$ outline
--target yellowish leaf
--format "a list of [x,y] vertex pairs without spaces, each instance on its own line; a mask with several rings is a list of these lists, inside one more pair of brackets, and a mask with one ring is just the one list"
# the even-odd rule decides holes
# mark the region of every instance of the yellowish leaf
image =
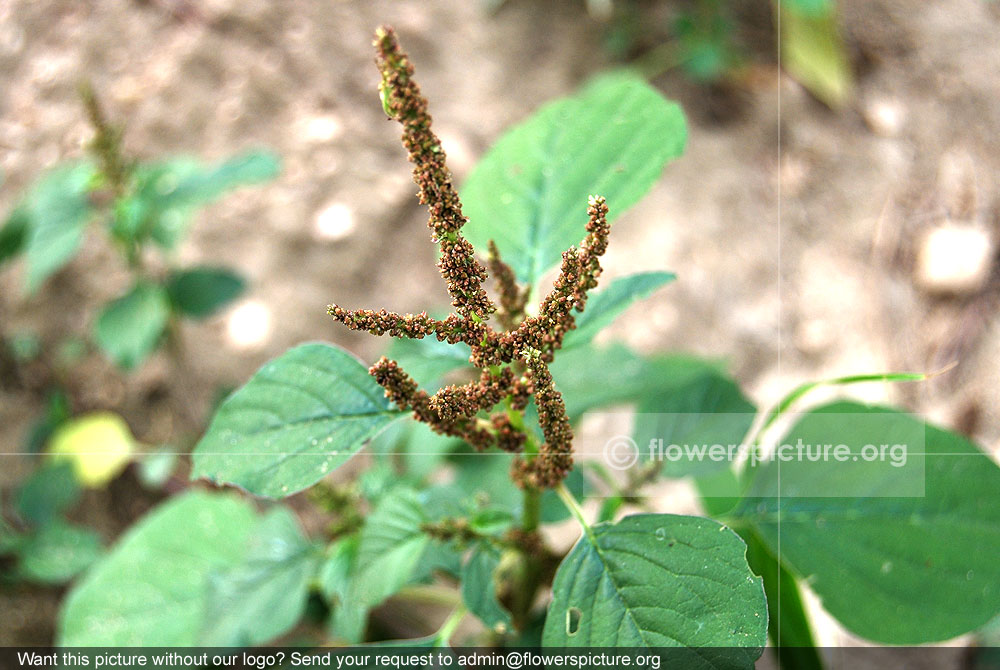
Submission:
[[83,485],[97,489],[106,484],[123,470],[130,459],[135,441],[127,424],[119,415],[109,412],[98,412],[72,419],[61,427],[51,439],[48,450],[53,459],[71,462],[77,477]]
[[816,14],[804,13],[779,2],[778,9],[780,16],[780,47],[782,64],[786,71],[820,100],[834,109],[842,108],[851,98],[853,86],[853,77],[842,37],[838,29],[836,12],[832,3],[827,11]]

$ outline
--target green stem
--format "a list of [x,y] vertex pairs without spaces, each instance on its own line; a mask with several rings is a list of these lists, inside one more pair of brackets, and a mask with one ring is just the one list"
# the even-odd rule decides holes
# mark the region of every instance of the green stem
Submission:
[[462,604],[461,595],[454,590],[436,585],[410,585],[402,589],[397,593],[396,597],[407,601],[461,608]]
[[460,604],[454,610],[435,635],[437,642],[441,644],[447,644],[454,633],[458,626],[467,614],[467,610],[465,606]]
[[563,502],[581,526],[585,534],[589,537],[593,538],[593,532],[584,515],[583,511],[574,497],[562,481],[555,490]]
[[523,506],[522,529],[526,532],[533,532],[537,530],[540,522],[541,500],[541,492],[536,489],[525,488],[523,494]]

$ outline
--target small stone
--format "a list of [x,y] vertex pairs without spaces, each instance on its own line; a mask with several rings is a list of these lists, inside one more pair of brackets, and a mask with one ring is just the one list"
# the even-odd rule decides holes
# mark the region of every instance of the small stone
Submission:
[[331,142],[338,138],[343,132],[343,125],[337,117],[331,114],[323,114],[304,119],[301,124],[302,134],[305,140],[311,143],[322,144]]
[[321,240],[330,241],[339,240],[349,236],[355,230],[355,222],[353,211],[346,204],[334,202],[329,204],[317,213],[314,224],[315,235]]
[[878,135],[885,137],[894,137],[898,135],[906,121],[906,111],[902,104],[897,100],[885,98],[870,100],[862,109],[862,115],[869,128]]
[[932,293],[970,294],[982,289],[989,277],[995,253],[995,244],[988,231],[977,225],[948,222],[931,229],[924,234],[918,245],[915,278],[916,284],[925,290]]
[[272,327],[272,319],[271,310],[262,303],[254,301],[246,301],[231,311],[227,320],[227,334],[229,342],[238,349],[257,349],[262,347],[269,339]]

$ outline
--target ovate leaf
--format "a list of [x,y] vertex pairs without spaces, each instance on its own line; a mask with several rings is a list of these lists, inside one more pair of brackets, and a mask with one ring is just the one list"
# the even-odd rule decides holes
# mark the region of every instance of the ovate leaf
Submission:
[[564,350],[590,342],[602,329],[609,325],[627,308],[633,303],[649,296],[657,289],[676,278],[673,273],[663,272],[648,272],[631,275],[614,280],[606,287],[593,292],[589,296],[583,313],[575,313],[576,321],[576,328],[568,333],[561,348]]
[[233,497],[191,491],[160,506],[128,531],[105,558],[93,567],[71,591],[64,603],[58,626],[57,643],[61,646],[192,646],[197,644],[205,622],[210,575],[241,564],[257,522],[250,504]]
[[311,581],[318,568],[318,551],[303,535],[293,514],[286,508],[279,507],[271,510],[259,523],[254,533],[246,558],[238,565],[210,575],[206,623],[199,643],[208,646],[222,646],[263,643],[285,633],[297,623],[304,611]]
[[561,253],[584,237],[589,194],[606,196],[612,220],[638,201],[659,177],[666,163],[682,154],[687,133],[682,110],[638,77],[620,73],[599,77],[576,96],[551,103],[502,137],[476,167],[460,192],[471,223],[463,230],[476,248],[485,249],[490,238],[495,240],[503,257],[523,283],[535,284],[544,272],[559,262]]
[[241,295],[246,287],[245,281],[237,274],[224,268],[199,267],[172,273],[166,285],[167,291],[176,310],[186,316],[194,318],[205,318],[214,314]]
[[[586,411],[596,408],[622,404],[631,404],[669,391],[714,371],[722,374],[725,368],[718,362],[685,355],[663,355],[643,357],[620,343],[611,343],[606,346],[581,345],[559,353],[550,367],[557,388],[562,394],[571,418],[577,418]],[[602,379],[602,384],[595,384],[594,379]]]
[[907,645],[949,639],[978,628],[1000,611],[1000,514],[996,496],[1000,488],[1000,467],[967,440],[897,411],[845,402],[829,404],[804,416],[781,442],[786,445],[844,444],[856,455],[870,445],[906,445],[906,460],[891,462],[778,460],[756,468],[745,500],[734,513],[744,522],[752,524],[762,541],[797,576],[804,579],[821,599],[825,609],[856,635],[883,643]]
[[311,343],[296,347],[264,365],[245,386],[233,393],[219,408],[208,430],[194,450],[192,478],[206,477],[218,483],[237,485],[257,495],[269,497],[284,497],[308,487],[345,462],[370,438],[401,415],[384,396],[384,391],[369,375],[364,365],[343,350],[322,343]]
[[93,212],[89,197],[89,188],[95,174],[95,167],[89,162],[62,166],[43,178],[28,195],[24,205],[29,224],[26,245],[29,290],[33,291],[39,287],[43,281],[69,261],[78,249],[84,229]]
[[92,530],[69,525],[61,521],[55,521],[42,526],[28,536],[18,550],[19,560],[17,567],[17,576],[32,581],[51,584],[60,584],[68,581],[87,568],[99,558],[102,552],[100,537]]
[[120,367],[127,370],[139,365],[158,345],[167,325],[170,311],[168,294],[160,285],[141,280],[124,296],[113,301],[104,307],[96,323],[95,335],[97,343],[107,356]]
[[696,669],[751,668],[765,645],[768,619],[761,579],[753,576],[745,558],[746,546],[736,533],[712,520],[671,515],[649,514],[626,517],[617,523],[598,524],[585,534],[558,568],[543,635],[543,645],[557,647],[688,648],[679,666],[677,657],[670,656],[673,666]]

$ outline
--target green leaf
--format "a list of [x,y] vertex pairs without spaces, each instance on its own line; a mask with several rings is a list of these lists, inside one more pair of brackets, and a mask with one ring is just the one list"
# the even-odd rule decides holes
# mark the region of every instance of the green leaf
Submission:
[[[614,405],[631,404],[690,382],[712,371],[724,372],[724,368],[720,363],[685,355],[667,355],[643,357],[618,342],[605,346],[581,345],[566,351],[557,352],[555,360],[550,366],[556,387],[563,395],[570,417],[574,419],[592,409]],[[603,380],[601,384],[594,384],[595,379]]]
[[752,668],[766,641],[767,611],[761,580],[751,574],[745,556],[746,546],[735,532],[709,519],[659,514],[627,516],[616,524],[600,524],[588,530],[558,568],[553,587],[553,600],[549,608],[543,635],[543,645],[553,647],[612,647],[645,648],[686,647],[691,651],[680,666],[672,655],[672,666],[691,668]]
[[[1000,488],[1000,467],[965,439],[897,411],[840,401],[809,413],[795,425],[781,443],[815,445],[842,443],[857,453],[865,445],[899,444],[908,446],[907,461],[901,468],[874,463],[778,461],[756,468],[746,498],[734,514],[744,522],[751,524],[771,551],[780,555],[781,562],[809,584],[822,601],[826,610],[857,635],[888,644],[914,644],[949,639],[981,626],[1000,610],[1000,515],[995,496]],[[885,497],[905,491],[915,480],[918,488],[905,496]],[[819,492],[842,497],[814,497]]]
[[610,208],[609,219],[615,218],[638,201],[658,179],[666,163],[682,154],[688,133],[680,107],[664,98],[654,89],[634,75],[618,73],[597,78],[576,96],[550,103],[525,122],[505,134],[475,168],[462,188],[462,199],[470,222],[463,231],[478,249],[485,249],[490,238],[495,240],[503,258],[521,281],[533,286],[549,268],[558,263],[564,250],[584,238],[589,195],[605,195]]
[[462,569],[461,578],[461,588],[462,598],[467,608],[491,629],[501,628],[508,629],[511,624],[510,613],[498,602],[494,576],[500,561],[500,552],[495,546],[485,543],[480,543],[474,549]]
[[26,521],[34,525],[42,525],[54,519],[65,510],[75,504],[80,494],[80,489],[74,470],[73,464],[69,462],[55,462],[46,464],[34,472],[22,485],[18,492],[16,503],[18,513]]
[[208,430],[194,450],[192,478],[206,477],[216,482],[239,486],[256,495],[268,497],[284,497],[308,487],[348,460],[370,438],[401,415],[384,396],[384,391],[369,375],[366,367],[345,351],[323,343],[310,343],[293,348],[264,365],[245,386],[233,393],[219,408]]
[[60,521],[53,521],[38,528],[34,533],[27,537],[18,550],[19,560],[17,572],[20,577],[32,581],[51,584],[60,584],[68,581],[87,568],[99,558],[102,552],[101,539],[94,531],[69,525]]
[[7,261],[12,259],[24,249],[30,230],[30,218],[24,206],[15,209],[10,215],[0,230],[0,268]]
[[369,607],[378,605],[410,581],[411,576],[417,571],[425,551],[429,546],[430,538],[422,532],[421,525],[427,521],[421,502],[416,493],[412,489],[399,488],[384,496],[368,518],[361,533],[357,561],[358,570],[352,583],[352,600]]
[[[421,525],[427,521],[420,499],[411,488],[398,487],[382,497],[362,529],[355,556],[350,556],[355,550],[349,545],[334,553],[323,571],[324,591],[340,600],[330,623],[334,634],[351,643],[358,643],[363,635],[368,610],[382,602],[408,583],[419,569],[430,544],[430,538],[422,532]],[[343,573],[349,564],[349,574]]]
[[172,273],[166,285],[167,291],[176,310],[186,316],[194,318],[205,318],[214,314],[236,299],[245,291],[246,283],[238,274],[224,268],[199,267]]
[[28,234],[25,251],[28,265],[27,283],[30,291],[36,290],[46,278],[64,266],[77,251],[86,225],[93,213],[89,198],[89,187],[95,174],[95,167],[88,162],[61,166],[42,179],[27,196],[24,205],[28,221]]
[[807,614],[804,607],[798,583],[792,574],[785,569],[753,533],[740,534],[748,545],[747,558],[752,571],[762,577],[767,601],[770,626],[769,635],[778,655],[780,667],[792,670],[823,670],[823,664],[816,646]]
[[[471,451],[453,455],[451,460],[456,467],[455,487],[464,493],[465,498],[462,502],[472,505],[479,504],[505,510],[511,517],[520,518],[523,514],[523,493],[511,484],[509,472],[514,455],[497,449],[484,452]],[[542,494],[540,508],[540,520],[544,523],[556,523],[569,517],[569,512],[554,490],[547,490]],[[566,486],[580,499],[584,496],[585,481],[581,469],[571,470],[565,481]]]
[[836,12],[832,3],[827,3],[825,10],[816,3],[816,11],[804,12],[789,9],[790,2],[780,2],[779,6],[781,34],[780,44],[782,65],[788,72],[822,102],[835,109],[844,107],[852,95],[853,77],[843,40],[838,29]]
[[[746,398],[733,380],[706,365],[705,373],[677,384],[669,373],[663,376],[662,386],[640,401],[635,419],[633,438],[641,454],[662,460],[662,473],[669,477],[701,476],[731,468],[739,449],[754,420],[757,409]],[[718,444],[725,450],[725,457],[719,458],[721,451],[711,451]]]
[[818,18],[829,14],[835,11],[833,0],[780,0],[783,9],[790,11],[796,12],[803,15]]
[[442,385],[441,381],[447,374],[462,368],[473,370],[469,362],[471,351],[465,343],[451,344],[439,341],[434,337],[427,337],[419,340],[397,339],[392,342],[387,353],[388,357],[398,362],[404,370],[429,392],[434,392]]
[[589,297],[582,313],[575,312],[576,320],[576,328],[567,334],[562,347],[563,351],[589,342],[604,328],[609,325],[634,302],[648,297],[657,289],[675,279],[676,275],[666,272],[646,272],[623,277],[612,281],[607,287],[594,292]]
[[264,182],[276,176],[280,170],[280,160],[269,152],[250,152],[209,167],[193,157],[180,157],[157,163],[140,166],[135,173],[135,195],[116,212],[115,231],[120,238],[141,240],[149,237],[166,249],[174,248],[186,231],[188,223],[195,211],[240,186]]
[[257,522],[251,505],[234,497],[194,491],[171,500],[157,508],[128,531],[105,558],[95,565],[71,591],[64,603],[59,622],[57,640],[58,646],[195,646],[205,622],[210,575],[238,565],[243,561]]
[[271,510],[259,523],[255,531],[246,557],[242,563],[210,575],[205,624],[199,644],[207,646],[222,646],[264,643],[290,630],[299,620],[304,612],[311,581],[318,568],[318,554],[315,547],[304,537],[293,514],[288,509],[279,507]]
[[145,360],[158,345],[167,325],[170,310],[168,295],[161,286],[141,280],[134,285],[130,292],[106,305],[101,312],[96,323],[95,336],[97,344],[113,362],[123,369],[132,369]]
[[351,575],[358,549],[359,539],[357,535],[351,535],[335,542],[328,547],[325,559],[320,569],[319,579],[321,591],[326,598],[331,601],[335,600],[343,603],[346,599],[350,583]]
[[731,19],[728,4],[724,1],[712,1],[698,3],[690,10],[681,12],[673,26],[677,39],[677,57],[686,74],[696,81],[705,82],[717,81],[741,64],[742,58],[734,39],[735,27]]
[[324,595],[335,608],[328,622],[331,633],[345,641],[358,642],[364,637],[368,608],[360,603],[351,601],[351,584],[355,569],[359,539],[358,535],[351,535],[333,544],[328,550],[326,560],[320,570],[320,587]]
[[469,519],[469,528],[480,534],[497,536],[502,534],[511,528],[514,524],[515,520],[512,514],[507,510],[500,508],[488,508],[475,512]]

